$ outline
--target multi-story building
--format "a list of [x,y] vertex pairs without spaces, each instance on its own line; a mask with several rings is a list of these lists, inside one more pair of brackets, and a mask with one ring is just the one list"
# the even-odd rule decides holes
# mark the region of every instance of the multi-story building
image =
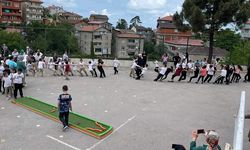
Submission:
[[23,22],[28,24],[32,22],[33,21],[42,21],[43,17],[42,19],[43,12],[43,8],[42,4],[43,2],[39,0],[27,0],[22,2],[22,10]]
[[82,20],[82,16],[78,14],[71,12],[64,12],[60,15],[60,19],[62,22],[66,22],[71,24],[75,24],[81,21]]
[[167,17],[159,18],[157,21],[156,42],[157,41],[158,45],[160,43],[165,43],[167,41],[183,39],[187,39],[187,38],[192,36],[192,32],[182,32],[178,31],[178,30],[173,21],[173,16],[165,16]]
[[250,39],[250,21],[249,19],[241,29],[241,37],[244,39]]
[[112,29],[112,24],[107,21],[109,20],[108,16],[104,15],[95,14],[91,14],[89,18],[89,20],[88,24],[91,25],[96,26],[103,27],[111,31]]
[[19,24],[21,24],[22,20],[21,3],[21,1],[19,0],[1,0],[0,3],[1,4],[0,7],[0,23]]
[[[81,51],[86,54],[90,55],[92,50],[93,50],[94,54],[97,55],[106,56],[110,56],[111,54],[111,47],[112,35],[111,31],[107,29],[104,27],[89,25],[88,26],[84,26],[81,31],[78,31],[78,39]],[[93,49],[92,47],[91,45],[93,45]]]
[[137,54],[142,53],[143,53],[144,41],[144,37],[141,35],[136,34],[136,33],[131,30],[116,30],[115,33],[115,41],[114,56],[118,58],[128,58],[132,57]]
[[52,5],[50,6],[48,6],[48,8],[50,15],[60,14],[58,15],[60,15],[64,12],[65,12],[63,8],[63,7]]

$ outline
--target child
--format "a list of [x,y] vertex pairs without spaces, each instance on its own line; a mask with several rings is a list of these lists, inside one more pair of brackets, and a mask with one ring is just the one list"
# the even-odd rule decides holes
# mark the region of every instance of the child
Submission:
[[115,58],[113,62],[114,70],[114,74],[118,74],[118,72],[117,68],[119,67],[120,63],[116,58]]
[[41,72],[41,76],[43,77],[43,74],[45,66],[45,62],[41,59],[39,59],[38,66],[38,72]]
[[215,83],[220,84],[218,83],[223,84],[224,79],[226,76],[227,72],[226,67],[223,67],[221,71],[221,73],[219,77],[215,80],[214,85]]
[[72,67],[72,77],[75,73],[76,75],[77,69],[77,63],[76,65],[73,61],[71,65]]
[[48,64],[48,69],[52,71],[54,76],[58,75],[57,74],[55,68],[55,62],[53,62],[53,58],[52,60],[51,58]]
[[187,72],[187,67],[184,63],[182,66],[182,69],[183,67],[181,74],[181,75],[178,81],[185,80],[186,80]]
[[2,92],[1,88],[2,90],[2,81],[4,68],[1,61],[0,62],[0,92]]
[[69,66],[68,61],[66,61],[65,64],[64,75],[65,73],[65,80],[69,80],[69,76],[68,78],[69,75],[69,72],[71,72],[70,65]]
[[172,65],[169,69],[168,67],[164,75],[161,79],[160,81],[161,81],[165,80],[170,72],[173,72],[173,67]]
[[90,62],[89,60],[88,69],[90,72],[93,78],[94,74],[93,67],[91,60]]
[[[174,78],[177,76],[180,76],[182,71],[182,65],[178,65],[178,67],[175,71],[175,72],[172,76],[171,81],[168,82],[174,82]],[[176,66],[177,66],[177,65],[176,64]]]
[[200,73],[200,75],[197,81],[198,82],[194,82],[198,84],[201,78],[202,80],[202,85],[204,82],[204,77],[206,76],[207,72],[206,65],[202,67]]
[[247,71],[247,72],[244,78],[244,82],[250,82],[250,66],[248,66]]
[[19,89],[20,96],[23,97],[23,92],[22,90],[23,86],[23,82],[24,74],[23,74],[21,69],[18,69],[18,72],[13,75],[14,90],[14,97],[16,100],[17,96],[17,92]]
[[97,77],[96,66],[97,63],[96,62],[93,58],[92,61],[91,61],[94,74],[95,74],[95,77]]
[[71,104],[72,98],[70,94],[68,94],[68,86],[66,85],[65,84],[62,88],[63,94],[60,94],[58,98],[58,104],[59,118],[63,125],[63,131],[64,131],[69,128],[69,121],[68,123],[69,117],[69,113],[70,109],[72,112],[72,106]]
[[82,74],[83,71],[87,77],[88,76],[87,72],[85,68],[85,62],[84,64],[83,59],[80,59],[80,60],[79,64],[78,62],[79,70],[78,72],[82,75],[80,76],[83,76],[83,72]]
[[167,71],[167,64],[164,64],[164,66],[160,68],[159,74],[158,75],[156,79],[154,79],[154,81],[158,81],[160,79],[164,76],[166,71]]
[[210,82],[214,75],[215,71],[213,65],[209,65],[209,67],[207,71],[207,75],[204,81],[204,82],[208,81],[208,84]]
[[65,67],[64,66],[64,62],[61,60],[60,59],[58,66],[59,64],[59,70],[62,77],[64,74]]
[[4,86],[6,97],[8,100],[12,97],[12,82],[10,77],[7,72],[4,72],[4,78],[3,76]]
[[148,69],[148,64],[146,64],[142,69],[142,71],[140,75],[140,77],[144,77],[144,76]]
[[154,71],[158,73],[159,73],[159,64],[157,60],[154,62],[155,66]]
[[193,78],[197,78],[199,74],[200,70],[198,66],[196,66],[194,72],[194,76],[192,76],[188,82],[189,84],[191,82]]
[[136,67],[138,67],[140,66],[136,64],[138,63],[134,60],[132,66],[131,65],[130,77],[136,78],[135,77],[135,71]]

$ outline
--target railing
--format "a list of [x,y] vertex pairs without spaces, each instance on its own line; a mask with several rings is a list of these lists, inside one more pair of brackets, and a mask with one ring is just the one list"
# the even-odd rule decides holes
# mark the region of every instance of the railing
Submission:
[[239,110],[236,117],[235,122],[234,139],[233,150],[243,150],[243,143],[244,127],[245,111],[245,91],[242,91],[241,93],[241,97]]

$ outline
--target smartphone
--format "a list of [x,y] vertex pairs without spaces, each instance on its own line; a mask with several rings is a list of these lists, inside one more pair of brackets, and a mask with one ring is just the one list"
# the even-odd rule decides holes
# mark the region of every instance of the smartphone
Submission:
[[198,129],[197,132],[197,134],[205,134],[205,130],[203,129]]

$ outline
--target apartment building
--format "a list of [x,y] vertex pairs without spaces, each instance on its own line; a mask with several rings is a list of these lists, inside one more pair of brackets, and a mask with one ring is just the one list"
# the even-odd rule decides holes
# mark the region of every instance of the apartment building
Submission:
[[19,24],[21,24],[22,20],[21,2],[20,0],[1,0],[0,3],[1,4],[0,7],[0,23]]
[[24,23],[28,24],[32,22],[33,21],[41,21],[43,20],[42,15],[43,17],[43,8],[42,3],[44,3],[40,0],[27,0],[22,2],[22,18]]

